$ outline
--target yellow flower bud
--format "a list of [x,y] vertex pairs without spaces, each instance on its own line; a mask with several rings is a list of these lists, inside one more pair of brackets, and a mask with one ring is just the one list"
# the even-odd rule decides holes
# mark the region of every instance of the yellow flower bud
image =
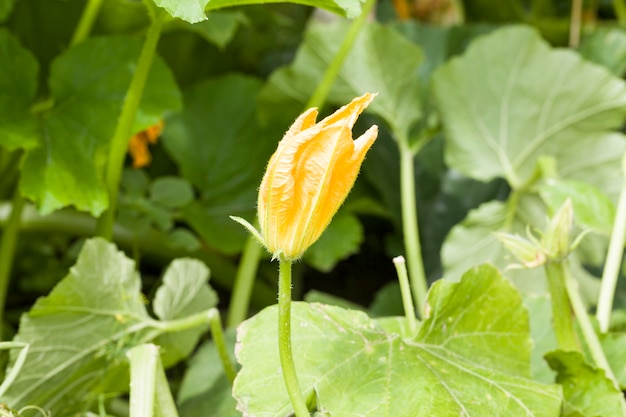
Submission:
[[378,128],[374,125],[355,141],[352,137],[352,129],[358,117],[376,95],[366,93],[319,122],[315,122],[317,115],[317,109],[309,109],[298,117],[280,142],[276,151],[270,160],[259,190],[258,205],[259,235],[242,219],[234,218],[254,233],[272,254],[275,259],[280,256],[292,260],[300,258],[305,250],[318,240],[347,196],[355,181],[366,153],[377,137]]

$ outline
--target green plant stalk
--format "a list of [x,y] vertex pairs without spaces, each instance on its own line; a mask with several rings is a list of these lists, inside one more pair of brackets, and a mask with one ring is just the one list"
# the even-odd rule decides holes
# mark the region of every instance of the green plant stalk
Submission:
[[225,374],[231,383],[233,383],[237,373],[230,359],[223,332],[219,310],[214,308],[210,310],[209,321],[213,340],[218,352],[219,357],[223,367]]
[[582,20],[582,14],[583,0],[572,0],[570,24],[569,39],[569,46],[574,48],[578,47],[580,40],[580,36]]
[[193,314],[184,318],[165,321],[160,321],[154,320],[151,326],[162,332],[167,333],[184,331],[204,325],[209,324],[213,338],[215,344],[226,375],[232,383],[236,375],[236,371],[230,360],[223,333],[221,323],[221,317],[219,312],[215,307],[211,309]]
[[418,219],[416,203],[414,171],[414,155],[409,147],[408,138],[403,140],[398,140],[400,155],[401,202],[404,242],[411,286],[418,310],[418,316],[421,317],[424,311],[426,301],[427,287],[427,283],[424,269],[419,236]]
[[8,289],[10,282],[12,268],[15,255],[15,250],[20,231],[20,222],[25,201],[21,195],[19,189],[15,189],[11,210],[0,241],[0,341],[3,337],[4,313]]
[[622,26],[626,26],[626,3],[622,0],[613,0],[613,3],[612,1],[614,11],[620,25]]
[[158,347],[152,344],[141,344],[130,349],[127,354],[130,361],[130,417],[152,417],[154,413],[156,378],[157,362],[159,358],[159,351]]
[[78,24],[74,32],[69,45],[75,45],[83,41],[88,37],[103,2],[103,0],[88,0],[86,4]]
[[227,316],[227,327],[235,327],[245,320],[247,316],[253,288],[258,267],[263,249],[257,240],[252,236],[248,236],[242,254],[235,278],[228,311]]
[[611,312],[612,312],[615,293],[623,255],[624,245],[626,237],[626,179],[622,184],[608,250],[602,276],[601,285],[597,306],[596,317],[599,323],[600,331],[606,333],[609,329]]
[[417,335],[417,321],[412,297],[410,287],[406,266],[406,262],[403,256],[399,256],[392,259],[397,273],[400,286],[404,310],[405,310],[405,316],[409,325],[410,337]]
[[564,264],[566,276],[566,287],[573,311],[581,329],[584,339],[596,365],[604,370],[609,378],[618,386],[616,379],[611,369],[588,315],[587,310],[578,290],[577,283],[570,275],[566,265]]
[[[611,368],[589,317],[587,310],[579,292],[577,283],[571,275],[565,263],[564,264],[565,282],[571,305],[583,335],[586,344],[597,367],[601,368],[605,373],[606,377],[611,380],[617,390],[621,391],[619,384]],[[626,417],[626,400],[624,396],[620,396],[622,408],[622,417]]]
[[552,261],[545,264],[545,269],[548,281],[551,298],[553,325],[559,349],[566,351],[581,351],[581,348],[576,337],[568,292],[566,288],[566,282],[567,276],[563,261]]
[[163,25],[162,19],[157,16],[153,19],[148,31],[136,68],[124,101],[121,114],[113,136],[109,156],[105,170],[105,180],[109,197],[109,208],[98,218],[97,234],[109,240],[112,236],[119,188],[119,184],[129,141],[133,134],[132,129],[143,92],[154,57]]
[[292,262],[280,256],[279,261],[278,326],[278,344],[281,369],[286,387],[287,392],[295,412],[295,417],[310,417],[308,409],[298,382],[292,353],[291,338],[291,272]]
[[376,0],[367,0],[364,5],[361,13],[353,22],[350,26],[337,53],[333,58],[319,84],[307,103],[306,108],[319,107],[323,105],[331,89],[333,84],[339,73],[347,56],[364,26],[371,11],[376,3]]

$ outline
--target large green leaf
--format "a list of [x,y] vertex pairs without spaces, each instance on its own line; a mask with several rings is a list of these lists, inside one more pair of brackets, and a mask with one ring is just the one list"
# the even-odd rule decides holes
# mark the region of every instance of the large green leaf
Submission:
[[[419,48],[392,28],[371,22],[363,28],[347,56],[327,100],[336,104],[344,104],[366,91],[380,93],[367,109],[382,117],[391,125],[394,132],[403,135],[408,135],[410,127],[421,117],[421,111],[417,73],[422,57]],[[275,72],[261,95],[263,105],[276,106],[292,112],[294,108],[293,101],[306,102],[321,79],[331,61],[338,52],[341,43],[336,40],[344,38],[349,28],[349,23],[345,22],[323,23],[314,21],[307,30],[304,41],[291,65]]]
[[[492,266],[482,266],[468,272],[460,283],[436,282],[428,296],[427,317],[422,324],[418,335],[412,339],[402,339],[398,334],[386,331],[364,313],[318,304],[296,303],[292,306],[293,353],[299,381],[306,396],[315,392],[319,409],[340,416],[428,416],[449,417],[463,415],[490,416],[559,416],[561,403],[559,391],[555,386],[539,384],[529,379],[530,343],[527,314],[515,289]],[[271,306],[239,327],[237,355],[242,367],[235,381],[233,391],[243,415],[254,415],[258,417],[285,416],[292,409],[282,379],[276,346],[277,308]]]
[[[28,313],[22,316],[18,333],[14,340],[30,344],[30,352],[17,378],[0,401],[18,409],[27,405],[36,405],[57,415],[70,415],[87,409],[101,394],[112,391],[121,392],[128,390],[126,352],[129,348],[152,340],[167,331],[163,326],[166,322],[153,320],[147,313],[143,296],[140,291],[140,279],[135,269],[135,263],[109,243],[100,239],[93,239],[86,242],[74,267],[47,297],[40,298]],[[166,277],[166,289],[160,290],[155,309],[163,316],[180,317],[184,314],[198,313],[206,304],[205,300],[196,300],[193,294],[182,297],[174,296],[193,288],[199,294],[207,294],[206,284],[198,285],[205,277],[194,260],[176,262]],[[163,351],[169,350],[177,344],[163,344]],[[15,363],[16,355],[12,354],[10,366]],[[195,338],[204,330],[198,326]],[[182,332],[184,338],[190,338],[188,333]],[[184,269],[188,274],[179,274]]]
[[625,416],[626,410],[622,407],[623,395],[605,375],[604,371],[589,364],[581,353],[572,351],[567,352],[558,350],[546,354],[546,359],[550,365],[557,373],[557,382],[563,386],[563,392],[565,399],[563,416],[602,417]]
[[[205,11],[222,9],[227,7],[282,2],[286,0],[153,0],[156,5],[165,9],[171,16],[179,18],[191,23],[199,22],[207,19]],[[325,9],[339,14],[349,18],[355,18],[360,14],[363,1],[359,0],[289,0],[289,2]]]
[[18,148],[32,148],[38,144],[38,127],[34,119],[29,116],[28,111],[36,95],[39,66],[34,56],[20,45],[16,38],[11,35],[6,29],[0,29],[0,62],[4,63],[0,67],[0,145],[11,150]]
[[245,230],[228,217],[234,215],[250,219],[254,217],[257,193],[266,163],[277,143],[283,135],[284,131],[262,129],[256,119],[256,97],[261,84],[258,80],[240,75],[230,75],[222,78],[210,80],[197,85],[185,92],[184,99],[185,104],[184,111],[167,119],[163,139],[164,145],[186,178],[200,190],[201,198],[183,209],[184,217],[196,231],[211,245],[225,252],[235,252],[241,248],[246,236]]
[[626,114],[626,84],[604,68],[584,61],[574,51],[553,49],[533,30],[521,25],[498,30],[473,42],[464,55],[451,61],[439,69],[433,77],[434,93],[443,116],[448,140],[446,151],[449,165],[475,179],[486,180],[503,176],[515,188],[522,186],[533,173],[538,157],[547,155],[555,158],[562,177],[584,180],[607,192],[613,191],[620,172],[619,161],[624,149],[623,136],[609,131],[620,126]]
[[[36,202],[41,212],[48,213],[69,204],[98,216],[108,205],[108,198],[102,177],[103,167],[107,157],[111,140],[141,47],[141,41],[124,38],[92,38],[66,51],[53,62],[49,82],[54,107],[40,114],[42,135],[41,140],[42,146],[27,153],[22,169],[21,188],[22,193]],[[155,123],[162,118],[165,111],[178,108],[180,104],[179,92],[172,76],[163,62],[157,57],[154,62],[149,75],[135,123],[135,131],[141,130]]]

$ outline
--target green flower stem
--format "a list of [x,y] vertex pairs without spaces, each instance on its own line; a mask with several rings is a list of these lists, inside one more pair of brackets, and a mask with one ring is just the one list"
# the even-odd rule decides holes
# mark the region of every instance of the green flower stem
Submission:
[[249,236],[244,247],[242,255],[236,275],[231,296],[227,317],[227,327],[234,327],[241,323],[247,316],[252,292],[259,263],[263,250],[260,244],[253,236]]
[[219,310],[214,308],[209,311],[209,320],[213,341],[217,349],[219,357],[223,367],[225,374],[232,384],[236,376],[236,370],[230,359],[223,332]]
[[0,243],[0,340],[3,339],[4,312],[15,252],[17,242],[20,232],[20,223],[22,212],[25,202],[18,189],[15,190],[10,214],[6,223],[4,229]]
[[[601,286],[597,306],[596,316],[599,323],[600,331],[605,333],[609,330],[611,311],[612,313],[614,297],[621,265],[626,235],[626,180],[624,180],[621,189],[609,245],[601,282]],[[622,163],[626,164],[626,158]]]
[[291,341],[291,289],[292,281],[291,272],[292,263],[281,256],[279,259],[279,283],[278,306],[279,313],[278,322],[278,345],[281,368],[287,391],[295,412],[295,417],[309,417],[310,415],[297,379],[297,376],[293,359]]
[[553,324],[559,349],[566,351],[581,351],[581,348],[576,337],[570,302],[566,285],[567,273],[563,262],[557,261],[552,261],[545,264],[545,270],[547,275],[552,306]]
[[411,287],[417,306],[419,316],[423,315],[428,287],[424,270],[419,235],[418,220],[416,204],[414,169],[414,154],[409,147],[408,140],[398,140],[400,155],[400,161],[401,199],[404,240],[405,249]]
[[578,322],[586,344],[590,351],[596,365],[604,370],[608,378],[612,380],[616,387],[620,387],[611,369],[590,319],[587,310],[579,292],[577,283],[568,271],[566,263],[564,264],[566,289],[576,318]]
[[15,362],[11,368],[11,370],[5,375],[4,379],[0,385],[0,397],[2,397],[10,387],[13,382],[18,376],[22,368],[27,357],[30,345],[28,343],[18,342],[0,342],[0,350],[15,349],[20,349],[20,352],[17,357]]
[[583,0],[572,0],[569,37],[569,46],[573,48],[578,47],[580,41],[580,37],[582,21],[582,16]]
[[[601,368],[605,372],[605,376],[611,380],[617,390],[621,391],[620,386],[610,366],[588,314],[587,310],[579,292],[577,283],[568,271],[567,264],[564,264],[565,278],[566,287],[573,310],[583,335],[586,344],[597,367]],[[626,398],[620,396],[622,411],[622,417],[626,417]]]
[[393,258],[393,262],[396,269],[399,281],[404,309],[405,311],[405,316],[409,325],[410,335],[411,338],[417,334],[417,321],[412,297],[408,277],[405,258],[401,256]]
[[363,7],[360,15],[353,22],[348,30],[338,51],[329,65],[323,77],[307,104],[305,108],[318,107],[323,105],[339,73],[346,58],[358,36],[364,26],[371,11],[376,3],[376,0],[367,0]]
[[105,171],[105,180],[109,196],[109,207],[101,216],[98,221],[97,230],[98,235],[110,240],[112,236],[114,224],[120,178],[129,141],[133,134],[132,129],[154,56],[163,25],[162,19],[157,16],[152,21],[128,90],[123,105],[122,111],[112,139],[111,148]]
[[88,37],[103,2],[103,0],[88,0],[74,33],[70,41],[70,45],[75,45],[83,41]]

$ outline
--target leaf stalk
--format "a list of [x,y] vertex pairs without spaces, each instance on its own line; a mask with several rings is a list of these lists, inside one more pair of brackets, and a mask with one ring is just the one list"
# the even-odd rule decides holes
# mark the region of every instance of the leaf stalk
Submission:
[[157,46],[163,26],[163,19],[157,16],[152,21],[147,33],[146,39],[139,57],[136,68],[124,101],[121,114],[113,136],[109,156],[105,170],[105,182],[108,190],[109,200],[109,208],[98,218],[97,235],[110,240],[112,236],[121,174],[128,145],[133,133],[132,129],[143,92],[156,51]]

